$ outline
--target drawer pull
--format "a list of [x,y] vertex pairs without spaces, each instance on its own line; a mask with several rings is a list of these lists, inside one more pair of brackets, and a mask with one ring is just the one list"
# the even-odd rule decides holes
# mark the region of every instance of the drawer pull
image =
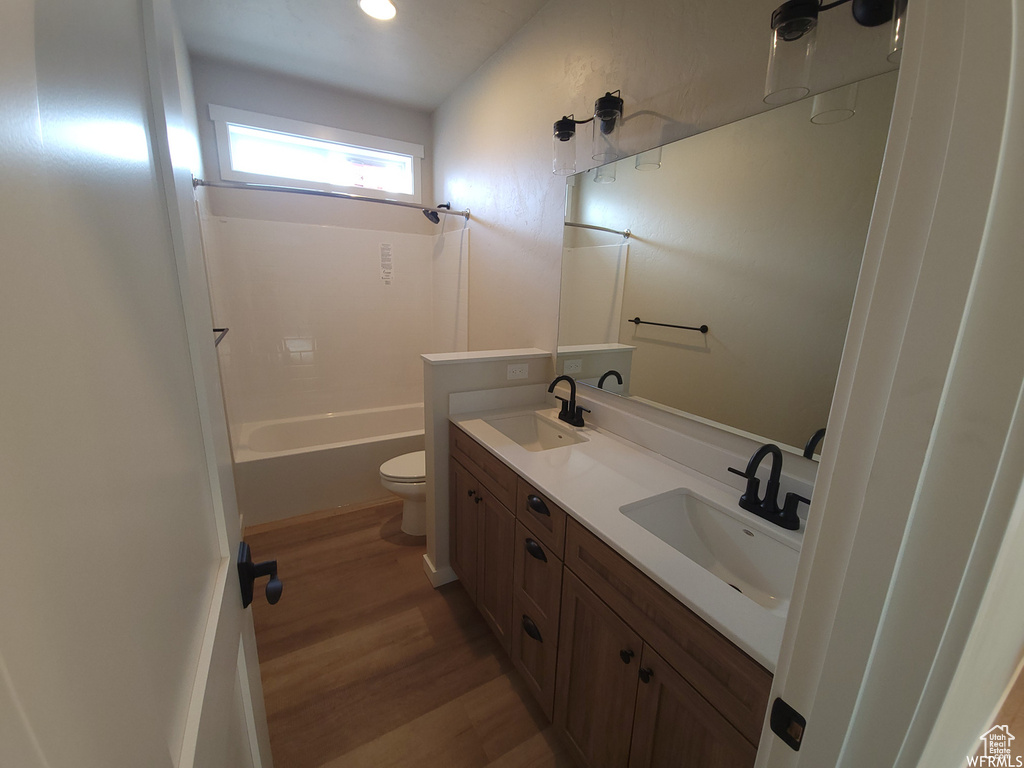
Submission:
[[544,502],[540,497],[530,494],[532,495],[527,496],[527,504],[530,509],[536,513],[541,515],[550,516],[550,512]]
[[620,651],[620,657],[624,664],[629,664],[635,655],[633,651],[628,649],[624,649]]
[[525,541],[525,551],[534,558],[547,563],[547,557],[542,547],[534,540],[528,537]]
[[534,621],[527,615],[523,613],[522,618],[522,627],[528,636],[537,641],[543,643],[542,636]]
[[653,669],[649,668],[641,668],[639,671],[639,677],[643,683],[650,683],[651,679],[654,674]]

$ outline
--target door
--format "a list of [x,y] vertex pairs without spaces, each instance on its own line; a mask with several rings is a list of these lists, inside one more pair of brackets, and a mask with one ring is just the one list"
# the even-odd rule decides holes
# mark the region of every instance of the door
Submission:
[[513,552],[516,521],[512,513],[487,490],[480,486],[477,498],[482,499],[477,511],[478,541],[476,601],[478,609],[500,642],[506,653],[510,650],[513,581]]
[[0,99],[0,230],[3,234],[0,287],[0,556],[7,579],[0,606],[0,764],[24,766],[229,766],[270,766],[250,617],[242,609],[233,559],[239,532],[224,419],[200,255],[190,246],[183,209],[171,193],[184,168],[167,146],[188,137],[181,121],[187,101],[176,88],[184,64],[166,4],[115,0],[79,5],[47,0],[10,0],[0,11]]
[[450,564],[469,596],[476,602],[477,594],[477,552],[478,542],[477,509],[482,497],[478,494],[479,483],[455,458],[450,458],[450,521],[449,525],[450,545]]
[[637,672],[639,681],[630,752],[629,768],[750,768],[755,761],[756,749],[680,675],[649,646],[645,645]]
[[588,768],[627,768],[642,640],[614,612],[570,571],[564,572],[555,699],[555,723],[567,739],[573,756],[579,764]]

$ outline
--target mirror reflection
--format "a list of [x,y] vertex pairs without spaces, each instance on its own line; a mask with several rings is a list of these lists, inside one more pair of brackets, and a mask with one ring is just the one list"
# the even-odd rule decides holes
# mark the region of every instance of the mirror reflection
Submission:
[[[572,225],[565,228],[559,327],[559,370],[595,387],[605,372],[602,388],[706,420],[802,451],[808,440],[826,424],[852,304],[888,130],[897,76],[891,72],[816,98],[790,104],[569,178],[565,222],[630,232],[629,237]],[[823,111],[837,104],[843,108],[834,115]]]

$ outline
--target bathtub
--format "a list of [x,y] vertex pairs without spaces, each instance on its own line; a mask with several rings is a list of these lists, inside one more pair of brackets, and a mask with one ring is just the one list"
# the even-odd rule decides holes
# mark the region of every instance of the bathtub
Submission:
[[379,464],[395,456],[424,448],[424,422],[422,402],[388,407],[244,424],[233,437],[234,471],[239,508],[245,527],[321,510],[389,498],[390,494],[379,483]]

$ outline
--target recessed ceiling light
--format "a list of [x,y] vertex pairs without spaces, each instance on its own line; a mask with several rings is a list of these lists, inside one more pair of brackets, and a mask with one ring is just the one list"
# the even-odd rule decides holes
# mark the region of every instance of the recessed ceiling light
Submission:
[[395,17],[396,13],[396,9],[390,0],[359,0],[359,6],[365,13],[374,18],[381,20],[389,20]]

